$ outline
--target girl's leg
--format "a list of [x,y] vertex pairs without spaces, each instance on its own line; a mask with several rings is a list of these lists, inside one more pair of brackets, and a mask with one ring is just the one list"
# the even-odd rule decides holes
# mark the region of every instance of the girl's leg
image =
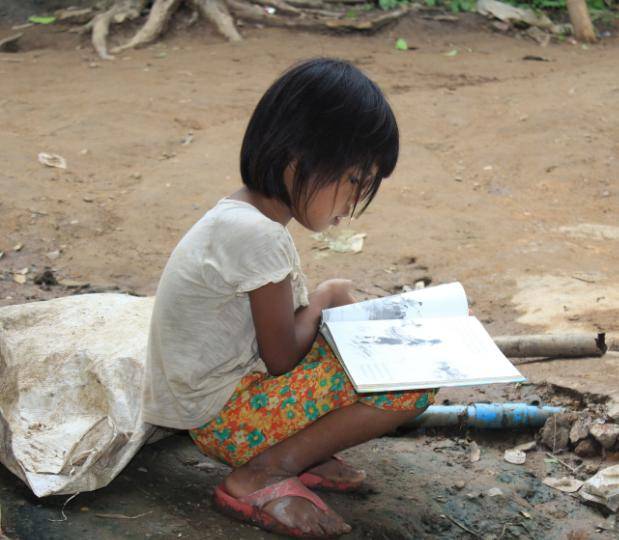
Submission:
[[[234,470],[225,481],[226,490],[235,497],[243,496],[288,477],[295,476],[313,465],[323,462],[337,452],[380,436],[393,430],[424,411],[420,409],[401,411],[384,410],[361,403],[356,403],[330,412],[290,437],[263,451],[244,465]],[[297,497],[286,497],[272,501],[263,508],[280,521],[292,527],[297,527],[313,535],[335,535],[347,532],[351,529],[338,515],[332,512],[324,513],[308,501]]]

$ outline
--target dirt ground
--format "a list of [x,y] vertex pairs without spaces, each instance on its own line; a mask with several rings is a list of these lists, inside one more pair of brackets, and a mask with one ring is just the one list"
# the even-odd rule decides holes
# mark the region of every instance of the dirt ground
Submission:
[[[76,34],[35,27],[23,39],[25,52],[0,55],[0,258],[0,306],[88,291],[114,289],[152,296],[167,256],[181,236],[212,204],[239,186],[238,157],[243,132],[254,105],[270,82],[292,62],[314,55],[339,56],[355,62],[382,86],[394,107],[401,129],[401,157],[397,168],[365,215],[345,227],[368,234],[360,255],[323,252],[307,230],[290,226],[311,284],[333,277],[353,278],[359,297],[385,295],[422,279],[436,284],[456,280],[464,284],[476,314],[493,335],[555,331],[607,331],[611,342],[619,332],[619,41],[612,37],[593,47],[557,44],[542,48],[529,40],[492,33],[477,17],[462,17],[459,23],[437,22],[417,14],[374,36],[334,36],[244,27],[245,42],[230,45],[202,26],[186,34],[174,31],[160,44],[102,63]],[[543,486],[539,479],[562,468],[539,450],[522,467],[502,461],[502,450],[534,437],[533,433],[414,432],[369,443],[346,453],[351,461],[369,470],[368,489],[352,498],[330,495],[326,500],[354,524],[353,538],[470,538],[461,524],[485,538],[610,538],[617,534],[597,527],[605,518],[577,498]],[[226,469],[207,463],[180,434],[144,449],[121,476],[105,489],[80,496],[66,507],[67,521],[55,522],[65,497],[36,500],[10,472],[0,469],[1,525],[10,538],[266,538],[270,535],[229,521],[212,510],[208,497]],[[581,406],[559,390],[581,384],[581,394],[619,401],[619,355],[609,354],[603,367],[595,360],[522,368],[535,384],[441,392],[441,398],[456,402],[494,399],[530,401],[544,395],[550,402]],[[38,152],[58,153],[68,160],[67,170],[43,167],[37,160]],[[33,283],[33,276],[49,266],[62,284],[45,288]],[[482,461],[467,461],[471,436],[482,448]],[[96,517],[99,513],[136,515],[152,513],[133,520]],[[393,42],[403,36],[417,50],[396,51]],[[488,497],[491,487],[500,487],[501,496]],[[524,60],[532,54],[545,61]]]

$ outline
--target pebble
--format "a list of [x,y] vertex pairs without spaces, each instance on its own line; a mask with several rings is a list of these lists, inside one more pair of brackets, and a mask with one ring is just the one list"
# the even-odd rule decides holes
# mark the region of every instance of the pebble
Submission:
[[603,448],[608,449],[612,448],[619,437],[619,425],[613,424],[596,424],[591,427],[590,432],[593,437],[601,444]]
[[504,495],[503,491],[499,488],[497,486],[486,491],[486,495],[491,498],[496,497],[503,497]]
[[576,420],[572,426],[569,434],[569,438],[571,443],[575,444],[584,439],[588,437],[592,421],[590,417],[584,416],[586,417],[580,417]]
[[594,457],[594,456],[598,455],[598,448],[595,442],[592,439],[588,438],[579,442],[575,448],[574,451],[577,456],[584,458]]

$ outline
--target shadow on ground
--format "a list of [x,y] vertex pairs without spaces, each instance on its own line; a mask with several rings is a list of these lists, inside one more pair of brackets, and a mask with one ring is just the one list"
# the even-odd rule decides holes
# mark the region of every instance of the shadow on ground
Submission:
[[[563,471],[547,469],[561,465],[548,463],[542,450],[530,454],[526,466],[512,465],[501,460],[504,449],[533,438],[534,433],[475,433],[481,452],[481,460],[472,464],[470,460],[470,441],[461,433],[411,433],[397,437],[385,437],[344,453],[350,462],[369,471],[368,483],[362,491],[353,495],[326,494],[324,499],[355,528],[347,538],[398,539],[429,538],[448,539],[473,537],[468,529],[481,538],[612,538],[609,533],[597,533],[595,527],[604,520],[597,511],[584,505],[578,498],[548,488],[539,481],[540,472],[559,474]],[[37,540],[180,538],[188,539],[209,538],[260,539],[274,537],[255,528],[232,521],[216,512],[211,503],[212,489],[224,478],[227,468],[202,456],[186,435],[178,434],[143,448],[122,474],[104,489],[79,495],[65,504],[63,520],[62,508],[69,497],[61,496],[36,499],[23,483],[5,469],[0,467],[0,489],[3,529],[10,539]]]

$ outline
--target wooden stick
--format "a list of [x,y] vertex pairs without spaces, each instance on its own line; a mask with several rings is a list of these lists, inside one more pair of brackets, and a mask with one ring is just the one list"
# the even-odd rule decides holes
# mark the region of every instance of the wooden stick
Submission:
[[450,516],[447,514],[442,514],[443,518],[444,517],[463,530],[470,534],[476,538],[481,538],[481,536],[475,531],[469,528],[454,518]]
[[605,333],[599,333],[595,336],[588,334],[553,334],[510,336],[498,336],[493,338],[496,344],[505,355],[512,358],[532,358],[536,357],[555,358],[570,358],[600,356],[604,355],[607,350],[605,339]]
[[576,474],[578,470],[582,465],[582,464],[575,468],[570,465],[564,461],[562,460],[552,453],[546,451],[546,455],[551,458],[555,460],[560,464],[569,469],[572,473]]

